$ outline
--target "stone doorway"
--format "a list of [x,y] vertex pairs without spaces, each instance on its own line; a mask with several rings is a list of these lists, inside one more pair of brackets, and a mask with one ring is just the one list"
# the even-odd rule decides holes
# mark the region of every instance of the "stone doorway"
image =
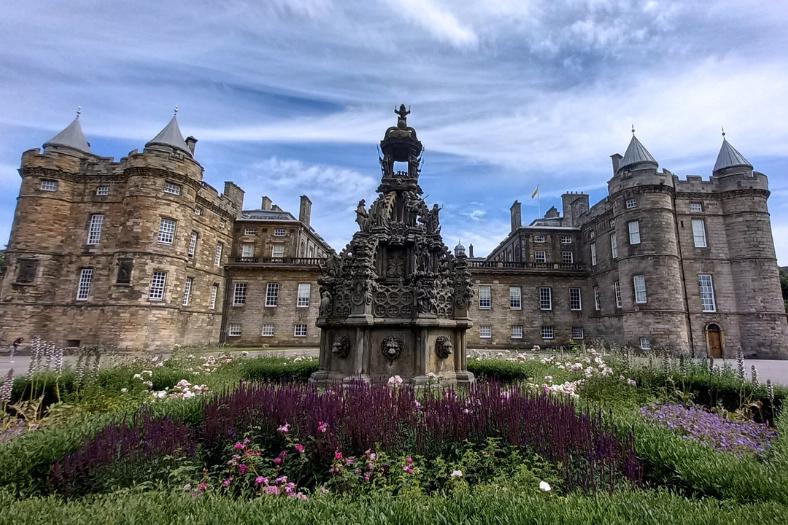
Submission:
[[708,355],[714,358],[723,358],[723,352],[721,334],[721,330],[718,324],[712,323],[706,326],[706,330]]

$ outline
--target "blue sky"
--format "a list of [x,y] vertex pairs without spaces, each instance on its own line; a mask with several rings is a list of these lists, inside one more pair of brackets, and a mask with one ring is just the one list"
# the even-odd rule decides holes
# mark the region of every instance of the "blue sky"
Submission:
[[95,153],[118,158],[143,145],[163,127],[177,104],[183,133],[198,137],[197,154],[208,182],[221,189],[224,180],[234,180],[246,190],[246,208],[258,207],[264,193],[285,209],[297,212],[300,193],[313,199],[313,225],[338,250],[355,230],[353,209],[360,198],[371,198],[379,177],[376,144],[395,119],[393,107],[403,102],[412,106],[410,119],[426,148],[422,186],[430,202],[441,202],[444,238],[449,245],[474,243],[477,255],[486,255],[509,231],[508,209],[515,198],[523,202],[525,223],[537,216],[531,190],[540,184],[542,210],[560,203],[561,192],[586,190],[594,203],[603,197],[611,171],[609,155],[625,150],[633,122],[638,136],[663,167],[677,174],[710,176],[725,126],[730,142],[770,179],[773,231],[780,263],[788,266],[788,46],[788,4],[782,2],[728,1],[627,1],[621,0],[452,2],[448,0],[345,1],[307,0],[148,2],[85,1],[49,2],[31,0],[6,6],[0,19],[0,245],[8,238],[20,179],[16,171],[22,151],[39,146],[72,120],[75,108],[82,105],[82,124]]

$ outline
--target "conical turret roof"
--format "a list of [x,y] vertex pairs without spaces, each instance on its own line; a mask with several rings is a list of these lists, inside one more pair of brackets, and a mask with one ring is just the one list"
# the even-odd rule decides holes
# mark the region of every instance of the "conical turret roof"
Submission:
[[723,142],[715,163],[713,170],[715,173],[725,168],[738,167],[746,167],[752,169],[753,167],[747,159],[726,140],[723,135]]
[[79,114],[65,129],[64,129],[43,145],[44,148],[51,146],[58,146],[71,148],[86,153],[90,153],[90,146],[85,137],[79,121]]
[[633,132],[632,137],[624,156],[619,166],[619,170],[631,166],[638,164],[645,163],[653,164],[655,168],[659,164],[649,152],[636,137]]
[[146,147],[152,145],[165,145],[180,150],[190,156],[192,155],[184,139],[179,127],[176,114],[173,116],[167,125],[152,139],[145,145]]

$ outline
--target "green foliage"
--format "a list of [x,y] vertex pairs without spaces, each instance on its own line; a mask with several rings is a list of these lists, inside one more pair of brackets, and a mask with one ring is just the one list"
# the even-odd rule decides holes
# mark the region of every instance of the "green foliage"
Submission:
[[239,361],[235,366],[239,374],[241,379],[252,381],[305,381],[309,379],[310,375],[318,370],[319,366],[319,362],[314,359],[304,359],[300,361],[285,358],[269,357],[248,359]]
[[524,381],[534,376],[534,369],[528,366],[533,364],[532,362],[524,363],[504,360],[502,359],[469,359],[467,363],[468,369],[471,372],[479,379],[493,380],[503,382],[512,382],[520,380]]

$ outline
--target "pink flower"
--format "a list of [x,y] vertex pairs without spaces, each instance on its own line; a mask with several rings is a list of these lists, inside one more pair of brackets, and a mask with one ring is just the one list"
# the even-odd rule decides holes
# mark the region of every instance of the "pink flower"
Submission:
[[326,422],[321,421],[318,423],[317,430],[317,431],[321,433],[325,433],[327,431],[328,425]]
[[207,482],[203,481],[201,481],[197,486],[197,490],[200,492],[204,492],[208,489],[208,485]]
[[304,453],[305,449],[304,445],[299,443],[296,443],[294,446],[295,449],[299,454]]
[[285,485],[284,486],[284,490],[286,495],[291,496],[294,494],[296,486],[295,483],[290,482]]
[[229,487],[233,480],[233,478],[232,476],[225,479],[224,479],[222,483],[225,488],[228,487]]
[[410,455],[406,457],[406,464],[409,465],[413,465],[414,461],[412,457]]
[[300,492],[292,496],[300,500],[304,501],[308,499],[307,495],[303,493]]
[[274,480],[275,484],[279,485],[284,484],[288,482],[288,480],[287,476],[281,476],[279,477],[278,477]]
[[335,450],[335,457],[334,455],[335,460],[341,460],[343,457],[343,455],[341,451],[337,450],[336,452]]
[[258,485],[268,485],[269,479],[263,476],[257,476],[255,480],[255,483]]
[[345,459],[346,465],[348,465],[349,466],[354,464],[355,462],[355,458],[351,457],[349,457]]
[[277,428],[277,431],[283,433],[288,433],[290,429],[290,425],[289,423],[285,423]]
[[408,474],[412,474],[414,471],[414,469],[412,465],[405,465],[407,466],[403,467],[403,471]]
[[273,460],[276,465],[282,465],[283,461],[283,458],[279,456],[275,458]]
[[266,493],[268,494],[275,495],[279,495],[280,492],[279,487],[274,485],[271,485],[266,487]]
[[248,471],[248,466],[244,464],[240,464],[239,466],[238,464],[238,468],[240,475],[245,475]]
[[242,450],[246,447],[245,446],[244,444],[240,442],[236,442],[234,445],[234,449],[237,450]]

